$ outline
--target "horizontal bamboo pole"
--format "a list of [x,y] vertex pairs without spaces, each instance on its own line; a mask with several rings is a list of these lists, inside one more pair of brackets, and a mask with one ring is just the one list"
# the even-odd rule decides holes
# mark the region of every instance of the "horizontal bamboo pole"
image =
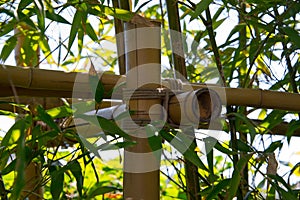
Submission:
[[[74,97],[83,98],[92,98],[91,92],[86,88],[89,88],[88,74],[86,73],[66,72],[40,69],[24,68],[9,66],[3,66],[6,68],[0,67],[0,97],[14,96],[15,95],[12,89],[11,83],[13,84],[18,96],[28,96],[51,97],[63,97],[70,98]],[[194,89],[208,88],[214,90],[219,94],[223,105],[231,105],[248,106],[261,108],[277,109],[300,112],[300,95],[298,94],[257,89],[233,88],[227,88],[206,84],[193,84],[183,83],[183,90],[189,90],[191,84]],[[125,76],[116,75],[105,73],[103,73],[101,77],[101,81],[103,84],[107,95],[117,83],[126,80]],[[73,93],[74,84],[77,79],[81,81],[75,83],[79,87],[78,92]],[[121,99],[121,93],[119,96],[114,96]],[[163,85],[168,85],[168,83],[163,83]],[[104,97],[109,98],[109,94]]]
[[[9,66],[5,65],[0,65],[0,87],[1,91],[0,96],[3,97],[8,96],[12,96],[17,95],[13,92],[14,88],[18,96],[22,96],[63,97],[72,98],[70,97],[90,98],[92,97],[90,90],[89,75],[86,73],[71,72],[67,72],[34,68]],[[125,77],[108,73],[102,73],[100,80],[102,83],[106,92],[109,93],[114,87],[119,79],[125,78]],[[76,85],[76,93],[73,92],[74,84]]]

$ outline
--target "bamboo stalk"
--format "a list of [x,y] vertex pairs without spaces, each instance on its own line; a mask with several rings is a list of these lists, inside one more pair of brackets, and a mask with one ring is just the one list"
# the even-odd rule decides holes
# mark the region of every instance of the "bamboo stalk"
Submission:
[[186,78],[187,76],[186,68],[185,63],[183,47],[181,30],[180,23],[177,0],[168,0],[166,1],[168,17],[170,32],[170,37],[172,49],[172,55],[175,71],[176,69],[176,78]]
[[[25,169],[25,176],[24,178],[26,183],[22,190],[21,195],[23,198],[25,197],[30,200],[38,200],[43,199],[43,188],[40,184],[41,180],[42,180],[41,169],[41,164],[39,163],[35,163],[32,161],[30,162],[29,162]],[[22,52],[25,49],[24,44],[28,38],[26,35],[31,28],[28,25],[24,24],[18,24],[15,29],[15,34],[17,37],[18,42],[15,48],[15,58],[17,65],[24,66],[31,66],[38,67],[39,65],[39,51],[40,51],[39,47],[35,50],[33,49],[29,49],[32,47],[29,47],[28,51],[32,51],[30,57],[26,56],[24,57]],[[44,105],[45,103],[46,105],[45,99],[42,99]],[[30,132],[27,134],[31,134],[31,130]],[[30,52],[26,52],[29,53],[30,55]]]
[[[125,62],[125,54],[122,54],[122,52],[125,52],[124,39],[124,25],[122,21],[123,20],[117,19],[119,18],[114,18],[115,31],[116,35],[116,40],[118,55],[119,74],[120,73],[122,75],[126,73]],[[116,8],[121,8],[118,0],[113,0],[113,7]]]
[[[47,70],[41,69],[32,69],[8,66],[5,65],[6,69],[0,68],[0,97],[13,96],[14,94],[10,83],[12,82],[18,92],[20,92],[20,96],[38,96],[61,97],[71,98],[73,91],[75,80],[81,80],[76,84],[83,90],[78,92],[78,94],[73,94],[75,97],[88,98],[92,98],[91,92],[86,90],[89,88],[88,74],[72,72],[68,73],[60,71]],[[291,93],[258,89],[238,88],[228,88],[215,85],[205,84],[195,84],[183,83],[183,91],[189,91],[190,85],[195,89],[208,88],[215,91],[219,94],[223,105],[231,105],[248,106],[262,108],[276,109],[300,112],[300,95]],[[114,88],[118,81],[124,81],[126,80],[125,76],[116,75],[105,73],[103,73],[100,80],[104,86],[106,94],[105,98],[110,98],[109,92]],[[168,83],[163,81],[163,85],[168,86]],[[121,95],[117,97],[121,99]]]
[[[127,79],[126,88],[128,90],[135,90],[142,87],[148,83],[161,83],[160,54],[160,29],[154,27],[159,27],[159,23],[144,19],[136,15],[131,22],[125,24],[125,49],[127,50],[133,47],[132,51],[126,51],[126,58]],[[158,200],[160,195],[159,184],[159,176],[160,156],[156,157],[149,145],[144,128],[133,128],[127,124],[125,128],[128,132],[133,133],[132,139],[136,141],[137,145],[125,149],[124,154],[124,199],[133,200]],[[132,118],[135,124],[139,127],[139,121],[142,119],[149,123],[151,120],[149,114],[144,114],[150,112],[150,108],[156,104],[161,104],[161,99],[151,99],[147,98],[128,99],[127,103],[130,111],[134,111]],[[145,48],[144,44],[147,40],[157,44],[157,48]],[[160,117],[162,111],[159,109],[155,109],[156,117]],[[151,86],[146,86],[156,90],[156,86],[152,84]],[[142,28],[147,27],[147,29]]]

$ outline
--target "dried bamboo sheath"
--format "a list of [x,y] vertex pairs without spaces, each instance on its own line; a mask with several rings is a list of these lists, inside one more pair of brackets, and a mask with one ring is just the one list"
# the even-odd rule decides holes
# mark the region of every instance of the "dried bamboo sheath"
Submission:
[[[86,88],[89,88],[88,74],[72,72],[68,73],[60,71],[15,67],[11,66],[4,66],[0,68],[0,96],[5,97],[17,95],[22,96],[56,97],[65,97],[70,98],[74,97],[81,98],[91,98],[91,92]],[[227,88],[216,86],[191,84],[194,89],[209,88],[217,92],[221,98],[223,104],[226,105],[253,106],[251,107],[277,109],[292,111],[300,111],[300,95],[298,94],[289,93],[256,89],[232,88]],[[101,82],[103,83],[106,93],[107,94],[109,93],[120,79],[126,81],[124,76],[103,73],[101,77]],[[77,80],[81,80],[81,82],[75,84],[79,87],[82,87],[82,91],[77,88],[79,92],[73,93],[74,82]],[[190,84],[184,84],[184,89],[190,88]],[[16,91],[15,95],[11,86],[13,85]],[[107,98],[111,97],[107,95],[106,97]]]

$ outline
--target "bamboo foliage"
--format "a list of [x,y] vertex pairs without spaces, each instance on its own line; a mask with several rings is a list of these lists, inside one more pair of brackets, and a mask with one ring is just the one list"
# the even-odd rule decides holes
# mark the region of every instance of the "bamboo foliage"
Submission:
[[[203,89],[213,90],[221,97],[221,101],[228,109],[224,119],[223,130],[232,134],[229,144],[218,141],[213,151],[218,150],[224,155],[225,161],[211,153],[205,156],[208,162],[205,166],[198,163],[197,167],[206,172],[196,175],[201,190],[192,188],[193,193],[207,199],[265,199],[299,199],[299,191],[295,189],[299,180],[293,186],[293,179],[298,172],[299,164],[290,159],[289,170],[285,177],[277,168],[277,155],[281,155],[283,140],[270,142],[265,140],[264,134],[276,134],[280,132],[286,134],[285,140],[290,144],[292,135],[298,135],[299,95],[299,14],[300,9],[298,1],[293,0],[261,1],[215,1],[211,0],[191,1],[177,1],[173,0],[161,1],[128,1],[114,0],[111,8],[111,1],[100,0],[74,1],[4,1],[0,3],[1,17],[0,39],[6,42],[1,42],[0,64],[9,64],[9,57],[16,47],[22,46],[22,51],[16,51],[17,58],[21,58],[17,65],[21,67],[23,61],[27,61],[26,66],[36,66],[40,63],[35,53],[41,51],[41,64],[46,61],[54,67],[78,66],[85,57],[100,56],[104,64],[112,69],[115,65],[116,59],[113,53],[95,49],[103,47],[103,42],[113,40],[110,34],[113,26],[113,21],[117,22],[116,29],[122,27],[118,22],[130,21],[136,14],[132,10],[148,18],[163,19],[167,8],[170,29],[180,32],[180,28],[186,36],[192,38],[192,44],[172,36],[172,52],[167,48],[162,50],[164,62],[174,63],[174,68],[185,76],[186,70],[188,75],[187,79],[197,83],[183,83],[183,92],[188,93],[191,87],[196,91]],[[11,99],[19,103],[31,104],[40,103],[40,97],[56,97],[79,98],[83,101],[94,98],[89,83],[89,75],[82,73],[72,73],[4,66],[0,70],[0,96]],[[18,198],[21,181],[16,191],[6,185],[5,174],[13,170],[19,171],[23,177],[25,155],[23,139],[11,144],[16,135],[12,128],[1,141],[0,184],[0,197],[6,199],[11,193],[13,198]],[[103,200],[107,197],[106,191],[118,191],[102,186],[99,178],[95,186],[98,190],[82,188],[82,163],[78,163],[77,158],[63,168],[52,161],[43,163],[43,167],[55,165],[48,174],[55,184],[50,185],[51,194],[54,199],[66,196],[64,174],[74,173],[78,188],[76,194],[81,199],[90,199],[101,193]],[[22,111],[26,115],[20,115],[14,127],[23,137],[34,128],[43,134],[66,134],[65,129],[54,125],[55,120],[39,106],[38,117],[26,110]],[[177,198],[193,198],[186,195],[188,180],[182,177],[181,170],[177,166],[181,161],[174,161],[175,175],[165,174],[170,181],[162,186],[162,195]],[[103,73],[100,78],[106,92],[97,99],[110,98],[116,84],[122,82],[132,83],[133,78]],[[181,134],[171,129],[160,133],[153,138],[169,141],[170,137],[178,139]],[[182,59],[176,60],[175,52],[182,43],[186,51],[186,60]],[[7,156],[14,150],[19,151],[18,165],[10,164]],[[18,104],[5,104],[1,101],[0,107],[6,110],[0,113],[14,115],[9,110]],[[263,180],[259,184],[246,180],[249,173],[257,180],[257,174],[263,174]],[[50,133],[39,129],[35,124],[39,120],[51,127]],[[119,91],[114,91],[114,98],[121,99],[124,86],[118,86]],[[171,97],[172,111],[179,115],[177,102]],[[125,61],[119,58],[120,74],[125,73]],[[188,153],[180,152],[185,156],[198,157],[193,149],[189,149]],[[167,77],[172,76],[172,72],[163,69],[162,76]],[[259,112],[258,120],[249,119],[250,114]],[[137,107],[148,110],[150,102],[140,101],[144,107]],[[222,83],[224,87],[203,83],[207,81]],[[257,150],[256,145],[259,138],[264,150]],[[161,86],[169,88],[169,81],[162,80]],[[28,102],[23,96],[37,97]],[[115,127],[112,122],[104,119],[105,124]],[[177,194],[169,188],[169,184],[176,187]],[[223,174],[223,170],[233,171],[227,175]],[[25,42],[19,40],[18,36],[24,36]],[[123,46],[117,41],[118,51]],[[267,174],[261,168],[267,165]],[[172,53],[174,58],[164,59]],[[157,140],[151,143],[158,144],[162,140]],[[70,116],[70,107],[67,114],[63,117]],[[147,58],[147,52],[140,57]],[[145,116],[137,115],[136,120]],[[61,31],[56,35],[56,29]],[[10,135],[13,140],[7,140]],[[97,69],[102,68],[100,63]]]

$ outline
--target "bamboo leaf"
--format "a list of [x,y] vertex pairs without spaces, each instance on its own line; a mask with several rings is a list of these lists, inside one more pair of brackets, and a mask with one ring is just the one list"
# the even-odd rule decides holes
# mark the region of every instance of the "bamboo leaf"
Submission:
[[223,190],[229,186],[231,180],[229,179],[223,179],[225,180],[221,180],[217,185],[211,186],[213,188],[206,198],[206,200],[211,200],[216,198],[222,191]]
[[148,140],[149,145],[152,150],[152,151],[156,151],[162,149],[162,138],[159,136],[155,135],[155,133],[157,130],[152,125],[148,125],[145,127]]
[[283,27],[279,29],[282,30],[288,37],[289,35],[289,39],[298,47],[296,48],[300,48],[300,40],[299,31],[297,31],[294,29],[290,27]]
[[249,160],[252,156],[252,154],[248,154],[241,157],[241,158],[236,165],[236,168],[234,169],[232,177],[229,186],[230,184],[229,190],[228,188],[226,199],[233,199],[236,195],[237,190],[241,180],[241,174],[244,167],[245,167]]
[[10,38],[6,40],[5,44],[2,49],[0,56],[0,60],[3,62],[6,61],[9,56],[14,49],[17,43],[17,38],[15,36],[11,36]]
[[76,160],[72,161],[68,166],[68,168],[69,168],[71,172],[74,176],[76,180],[77,190],[79,194],[80,197],[82,197],[83,183],[84,178],[83,180],[82,170],[81,167],[78,161]]
[[17,159],[15,159],[9,163],[2,171],[1,169],[1,175],[3,175],[3,176],[10,173],[11,172],[15,170]]
[[94,98],[97,103],[99,103],[103,100],[104,96],[104,94],[105,90],[103,85],[101,81],[100,81],[98,76],[96,76],[90,75],[89,78],[90,87],[93,95],[94,95]]
[[192,18],[194,19],[198,17],[200,15],[201,15],[202,12],[206,10],[213,1],[214,0],[201,0],[196,6],[196,8],[193,14],[192,13]]
[[276,142],[272,142],[269,146],[264,152],[265,153],[272,153],[278,148],[282,148],[283,144],[281,141],[274,141]]
[[77,10],[74,16],[72,23],[71,30],[70,30],[68,46],[67,52],[69,53],[70,50],[76,37],[77,33],[79,29],[82,29],[81,23],[82,21],[83,13],[81,11]]
[[102,117],[97,116],[97,120],[98,120],[100,126],[104,132],[105,133],[113,136],[118,135],[126,139],[131,140],[128,134],[126,133],[118,127],[118,125],[113,122]]
[[287,132],[285,134],[287,138],[288,143],[290,143],[291,138],[296,130],[298,130],[300,126],[300,121],[296,120],[292,120],[289,124]]
[[45,59],[46,57],[48,63],[51,64],[51,63],[55,63],[54,59],[53,58],[49,44],[46,38],[47,37],[41,34],[39,40],[38,39],[39,46],[45,56]]
[[46,18],[47,18],[54,21],[61,23],[68,24],[72,24],[69,22],[64,18],[60,15],[56,14],[54,11],[46,10],[45,14]]
[[21,119],[17,121],[16,121],[13,125],[7,132],[1,142],[1,144],[0,146],[5,147],[7,147],[13,144],[17,143],[17,142],[21,137],[23,133],[27,127],[25,119]]
[[21,0],[18,6],[18,10],[22,11],[24,9],[30,4],[34,1],[32,0]]
[[102,129],[104,133],[108,135],[115,136],[117,135],[126,139],[131,140],[129,136],[129,135],[119,128],[117,124],[112,121],[109,120],[99,116],[89,116],[81,114],[75,117],[77,117],[81,118],[89,122],[98,126]]
[[111,186],[103,186],[103,182],[97,182],[99,183],[95,183],[88,192],[87,195],[87,199],[91,199],[97,196],[112,192],[119,190],[120,190],[119,188]]
[[56,200],[60,199],[60,196],[63,190],[64,178],[64,171],[58,166],[51,166],[50,169],[51,184],[50,185],[50,192],[52,196],[53,199]]
[[237,141],[237,150],[241,151],[242,152],[252,152],[254,151],[253,148],[246,143],[239,139]]
[[37,109],[36,107],[38,114],[37,112],[37,117],[44,122],[50,127],[56,131],[56,132],[60,132],[60,128],[58,126],[53,120],[51,116],[39,105],[38,104]]
[[83,137],[79,134],[79,136],[80,140],[84,147],[85,147],[96,156],[99,157],[100,157],[100,155],[98,151],[98,147],[97,147],[91,143],[85,138]]
[[251,124],[251,121],[245,116],[239,113],[231,113],[228,115],[233,115],[238,118],[242,120],[247,126],[247,127],[249,130],[250,135],[251,137],[251,141],[253,141],[255,136],[256,136],[256,131],[254,126],[252,122]]
[[57,107],[46,110],[46,113],[51,116],[52,119],[61,118],[72,116],[73,112],[72,108],[71,108],[68,106],[59,106],[61,107]]
[[13,191],[12,189],[11,199],[14,200],[20,199],[20,197],[22,190],[25,185],[25,170],[27,163],[26,149],[25,142],[25,131],[26,123],[25,119],[22,119],[22,126],[20,130],[20,136],[17,143],[17,154],[16,152],[17,158],[15,171],[17,172],[17,176],[14,182]]
[[167,141],[177,150],[188,160],[194,164],[198,167],[208,172],[210,171],[207,168],[199,158],[196,152],[195,153],[195,149],[191,148],[190,143],[186,144],[183,140],[179,139],[178,135],[183,134],[178,132],[177,132],[175,136],[170,132],[164,131],[166,130],[162,130],[158,133]]
[[218,142],[217,141],[214,147],[219,151],[227,155],[234,155],[238,153],[236,152],[234,152],[225,147]]
[[45,12],[43,2],[40,0],[36,0],[34,1],[35,7],[35,12],[37,16],[38,22],[38,26],[42,33],[46,32],[45,31]]
[[94,41],[97,42],[98,40],[98,38],[93,28],[89,22],[85,23],[85,31],[88,36]]

